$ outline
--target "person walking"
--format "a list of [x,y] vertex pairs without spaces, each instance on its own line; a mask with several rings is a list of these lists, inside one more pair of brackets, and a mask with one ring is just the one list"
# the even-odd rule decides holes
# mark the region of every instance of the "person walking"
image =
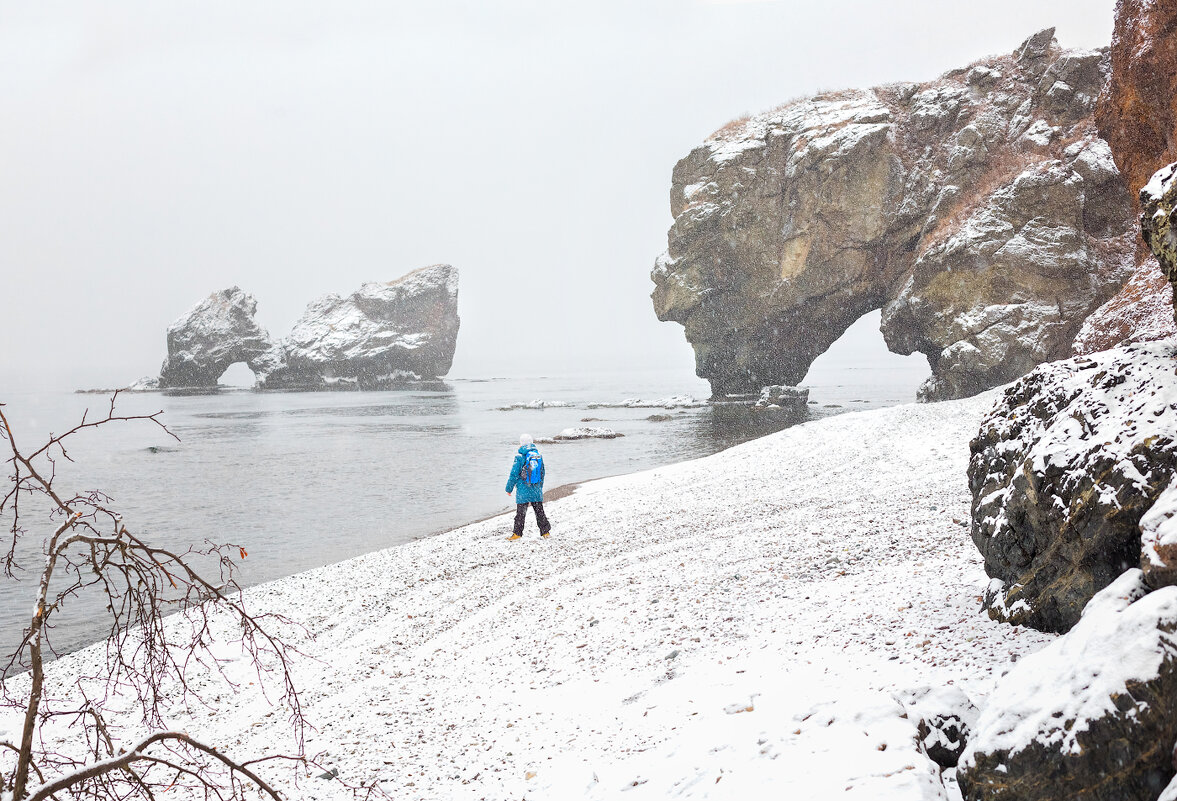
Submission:
[[515,457],[505,490],[509,496],[514,490],[517,508],[512,535],[507,540],[516,540],[522,537],[528,505],[534,510],[541,537],[546,538],[550,536],[551,525],[543,509],[543,484],[545,469],[542,458],[531,436],[524,434],[520,436],[520,446]]

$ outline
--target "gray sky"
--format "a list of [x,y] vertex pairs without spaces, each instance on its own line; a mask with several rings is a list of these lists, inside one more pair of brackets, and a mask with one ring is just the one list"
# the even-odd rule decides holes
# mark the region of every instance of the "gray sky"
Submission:
[[[235,283],[258,297],[260,321],[276,336],[284,335],[309,300],[326,292],[348,293],[367,280],[389,280],[421,265],[446,261],[461,268],[461,331],[453,375],[478,376],[589,369],[693,368],[681,326],[655,320],[648,271],[665,244],[670,173],[674,162],[724,121],[820,90],[927,78],[985,55],[1011,51],[1027,34],[1054,24],[1063,46],[1102,47],[1111,37],[1113,0],[950,0],[807,2],[776,0],[600,0],[569,2],[516,0],[132,2],[0,2],[0,288],[0,393],[7,386],[111,386],[159,371],[166,326],[202,296]],[[524,350],[514,342],[519,318],[529,308],[545,319],[547,342]],[[862,350],[880,348],[877,330],[862,339]]]

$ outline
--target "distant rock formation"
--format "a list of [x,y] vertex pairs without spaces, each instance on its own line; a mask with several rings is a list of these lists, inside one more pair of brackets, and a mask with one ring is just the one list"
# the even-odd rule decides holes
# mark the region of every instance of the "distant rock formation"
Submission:
[[212,294],[191,308],[169,326],[167,333],[167,356],[161,368],[159,388],[215,388],[221,375],[233,364],[244,361],[257,376],[264,377],[281,363],[281,353],[266,331],[258,325],[255,319],[257,303],[254,297],[235,286]]
[[[1110,56],[1112,73],[1096,105],[1095,120],[1101,136],[1109,143],[1117,165],[1132,193],[1134,212],[1141,212],[1135,195],[1162,166],[1177,161],[1177,3],[1146,0],[1118,0]],[[1173,302],[1173,292],[1143,242],[1138,239],[1136,253],[1137,271],[1119,294],[1091,316],[1076,344],[1076,353],[1088,353],[1116,345],[1126,339],[1142,341],[1167,337],[1177,332],[1169,307]]]
[[457,312],[458,270],[447,264],[422,268],[389,283],[369,283],[345,299],[331,294],[312,302],[287,338],[277,343],[255,322],[256,299],[236,287],[214,293],[180,317],[168,328],[168,355],[161,370],[160,388],[214,388],[228,366],[242,361],[255,373],[259,389],[385,388],[410,380],[436,378],[447,373],[452,363],[460,321]]
[[1139,570],[1129,570],[1091,600],[1077,625],[1067,634],[1013,666],[986,700],[956,774],[965,801],[1152,801],[1177,797],[1177,782],[1173,782],[1173,744],[1177,736],[1177,587],[1150,593]]
[[1050,29],[1028,38],[1012,56],[994,57],[928,82],[822,94],[725,126],[674,168],[668,248],[652,271],[654,307],[660,319],[681,322],[696,353],[697,374],[710,380],[715,395],[756,391],[768,384],[798,384],[812,363],[862,314],[883,307],[882,332],[892,351],[927,354],[933,374],[920,393],[924,399],[958,398],[1018,378],[1039,363],[1067,356],[1083,320],[1118,291],[1132,270],[1136,231],[1129,193],[1091,116],[1108,67],[1105,51],[1060,50]]
[[269,389],[317,389],[341,385],[373,390],[410,380],[445,376],[452,364],[460,322],[457,309],[458,271],[450,265],[435,265],[417,270],[389,283],[367,283],[346,299],[331,294],[311,302],[283,344],[286,364],[266,377],[262,387]]
[[1177,582],[1174,554],[1142,551],[1141,521],[1177,474],[1177,380],[1173,375],[1177,357],[1177,338],[1160,342],[1144,343],[1041,366],[1011,386],[985,421],[973,444],[968,476],[973,498],[971,536],[984,558],[986,572],[994,579],[984,597],[991,618],[1061,633],[1075,624],[1089,599],[1129,568],[1143,565],[1155,586]]

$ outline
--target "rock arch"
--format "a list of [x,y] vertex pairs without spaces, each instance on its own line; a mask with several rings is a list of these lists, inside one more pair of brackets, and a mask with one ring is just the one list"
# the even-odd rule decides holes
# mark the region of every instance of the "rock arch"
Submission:
[[1104,51],[1064,51],[1048,29],[1029,38],[1013,55],[987,59],[932,81],[818,95],[729,125],[688,154],[673,170],[669,246],[652,271],[654,308],[660,319],[681,322],[696,354],[697,371],[718,395],[801,381],[811,363],[863,314],[882,307],[882,334],[893,352],[926,354],[934,374],[920,391],[925,399],[960,397],[1013,380],[1041,362],[1066,357],[1086,316],[1117,292],[1130,273],[1136,233],[1127,189],[1092,121],[1092,112],[1107,71]]
[[262,381],[281,361],[280,352],[265,330],[258,325],[255,319],[257,303],[253,296],[235,286],[212,294],[194,306],[169,326],[167,333],[168,355],[161,368],[160,388],[216,388],[219,379],[231,365],[240,362],[245,363]]

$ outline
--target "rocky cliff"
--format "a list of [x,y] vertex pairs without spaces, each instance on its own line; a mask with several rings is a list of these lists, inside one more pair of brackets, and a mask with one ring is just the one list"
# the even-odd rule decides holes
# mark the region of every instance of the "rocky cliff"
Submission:
[[[1148,0],[1118,0],[1110,56],[1112,73],[1098,101],[1094,118],[1101,136],[1108,141],[1116,162],[1131,190],[1135,213],[1141,210],[1135,195],[1157,170],[1177,160],[1177,3]],[[1092,315],[1075,347],[1078,354],[1113,346],[1127,337],[1140,341],[1165,337],[1177,333],[1170,308],[1173,302],[1173,291],[1142,241],[1138,240],[1136,273],[1120,294]]]
[[245,362],[262,380],[283,362],[282,352],[255,320],[257,303],[254,297],[236,286],[214,293],[191,308],[169,326],[167,333],[167,356],[161,368],[159,388],[215,388],[220,377],[232,363]]
[[1038,363],[1068,356],[1083,320],[1118,291],[1131,272],[1136,228],[1129,195],[1106,144],[1096,133],[1092,113],[1109,66],[1105,52],[1061,50],[1048,29],[1026,40],[1013,55],[985,60],[932,81],[818,95],[726,126],[679,162],[673,172],[668,248],[653,268],[655,309],[660,319],[681,322],[695,350],[698,375],[709,379],[715,394],[757,391],[766,384],[797,384],[811,365],[861,314],[883,307],[882,333],[892,351],[926,354],[934,374],[921,393],[927,400],[963,396],[1015,379]]
[[457,310],[458,271],[450,265],[433,265],[386,283],[369,283],[345,299],[332,294],[311,302],[287,338],[277,343],[255,322],[256,300],[236,287],[212,294],[176,320],[168,329],[168,355],[161,370],[160,388],[215,388],[221,375],[232,363],[245,362],[257,377],[259,389],[323,389],[337,387],[377,389],[412,380],[445,376],[452,363],[460,322]]

